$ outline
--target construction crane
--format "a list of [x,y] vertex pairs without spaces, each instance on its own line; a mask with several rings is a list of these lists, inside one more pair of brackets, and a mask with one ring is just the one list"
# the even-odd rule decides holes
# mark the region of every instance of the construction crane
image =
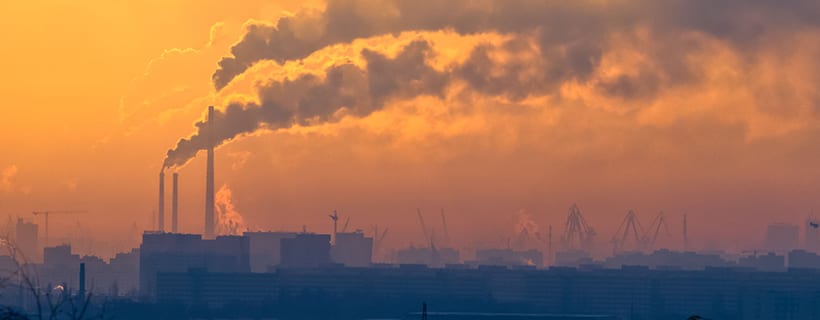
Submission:
[[611,240],[613,244],[613,250],[615,254],[623,249],[630,234],[632,233],[636,250],[642,249],[645,243],[646,237],[645,231],[639,221],[637,216],[633,210],[629,210],[627,214]]
[[44,217],[44,230],[45,246],[48,246],[49,242],[49,216],[52,214],[70,214],[85,213],[88,211],[80,210],[53,210],[49,211],[35,211],[31,213],[36,216],[41,215]]
[[382,248],[384,239],[386,236],[389,229],[390,228],[385,228],[380,234],[379,227],[376,225],[372,227],[374,233],[373,237],[374,241],[373,248],[373,254],[376,255],[379,253],[381,248]]
[[442,207],[441,212],[442,226],[443,228],[445,245],[449,246],[450,244],[450,237],[447,225],[444,210]]
[[348,227],[350,220],[350,216],[346,217],[344,224],[343,223],[342,233],[345,233]]
[[425,243],[430,243],[432,240],[429,235],[421,212],[417,207],[417,212],[419,221],[422,229],[423,231],[424,239]]
[[[660,232],[662,226],[667,236],[671,236],[668,226],[666,222],[665,216],[662,210],[653,220],[647,231],[647,233],[644,237],[644,242],[649,249],[654,249],[657,241],[658,236]],[[652,236],[650,239],[648,232],[652,232]]]
[[590,250],[594,241],[594,237],[596,234],[593,228],[589,226],[582,215],[580,210],[576,204],[574,204],[569,208],[564,233],[561,239],[565,249]]

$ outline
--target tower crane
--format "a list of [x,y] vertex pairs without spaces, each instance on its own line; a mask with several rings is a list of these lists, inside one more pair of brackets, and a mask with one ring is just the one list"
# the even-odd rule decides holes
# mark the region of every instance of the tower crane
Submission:
[[88,211],[80,210],[53,210],[49,211],[35,211],[31,213],[36,216],[41,215],[44,217],[44,231],[45,245],[47,246],[49,242],[49,216],[52,214],[68,214],[85,213]]
[[[662,210],[654,219],[652,223],[646,233],[644,241],[651,249],[655,249],[655,245],[659,234],[662,226],[667,236],[671,235],[668,226],[666,222],[665,216]],[[651,238],[650,237],[649,232],[653,232]]]
[[421,211],[417,207],[417,212],[419,221],[422,229],[423,231],[424,239],[426,243],[430,243],[433,239],[429,236]]
[[441,210],[441,214],[442,224],[444,235],[445,244],[449,246],[450,244],[450,238],[449,231],[447,225],[445,215],[443,207]]
[[646,241],[646,234],[635,213],[634,210],[629,210],[620,226],[611,240],[614,246],[614,252],[622,251],[631,232],[633,236],[636,249],[641,249]]
[[574,250],[590,250],[593,244],[596,233],[592,227],[588,224],[582,215],[580,210],[576,204],[574,204],[569,208],[564,233],[561,239],[565,249]]
[[373,229],[374,234],[373,238],[374,240],[373,251],[374,255],[377,255],[380,251],[383,245],[384,238],[385,238],[389,229],[389,228],[386,227],[382,232],[379,231],[379,227],[377,225],[372,227]]

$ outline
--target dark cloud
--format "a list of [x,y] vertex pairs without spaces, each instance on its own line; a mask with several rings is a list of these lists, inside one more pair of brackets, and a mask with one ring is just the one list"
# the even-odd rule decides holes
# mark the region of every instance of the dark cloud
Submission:
[[599,82],[597,86],[607,95],[620,97],[628,99],[652,98],[659,89],[659,80],[654,73],[648,72],[644,72],[637,76],[621,75],[614,79]]

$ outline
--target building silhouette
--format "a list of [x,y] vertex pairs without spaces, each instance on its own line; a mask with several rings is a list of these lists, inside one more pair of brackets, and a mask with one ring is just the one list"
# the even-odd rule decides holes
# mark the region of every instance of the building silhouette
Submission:
[[315,267],[326,265],[331,263],[330,250],[330,235],[318,234],[301,233],[292,238],[285,238],[281,239],[281,267],[296,267],[300,268]]
[[330,250],[330,255],[333,262],[353,267],[364,267],[369,266],[372,260],[373,246],[373,238],[364,236],[363,232],[356,232],[346,233],[340,232],[336,234],[336,241]]
[[214,239],[203,239],[201,235],[164,233],[158,232],[145,232],[143,236],[142,244],[139,251],[140,279],[140,294],[145,297],[155,297],[157,274],[163,272],[186,272],[191,269],[200,269],[212,272],[226,272],[233,273],[250,272],[250,263],[249,238],[244,236],[219,236]]
[[38,262],[42,261],[41,250],[39,245],[38,226],[37,224],[23,220],[22,218],[18,218],[15,230],[15,237],[17,248],[25,259],[30,262]]
[[511,266],[529,266],[542,267],[543,265],[544,258],[542,253],[536,250],[532,250],[518,251],[510,249],[480,249],[476,251],[476,260],[467,263],[469,264],[482,265]]
[[179,304],[216,309],[240,305],[246,310],[265,305],[272,306],[269,313],[286,318],[356,318],[396,316],[404,306],[426,301],[451,315],[462,313],[498,313],[497,318],[504,318],[504,314],[550,314],[558,319],[573,319],[586,316],[614,319],[684,319],[695,313],[711,319],[815,319],[820,312],[820,275],[817,270],[791,270],[783,272],[765,272],[744,268],[709,268],[692,270],[641,267],[601,268],[581,268],[559,267],[544,269],[521,269],[492,266],[469,268],[431,268],[415,265],[406,265],[372,268],[353,268],[328,265],[314,268],[287,268],[264,274],[247,273],[237,274],[215,273],[193,270],[177,273],[164,273],[159,276],[158,299],[160,303]]
[[243,235],[249,238],[249,245],[251,270],[258,273],[265,272],[271,268],[277,266],[281,263],[281,239],[294,238],[298,235],[294,232],[245,232]]

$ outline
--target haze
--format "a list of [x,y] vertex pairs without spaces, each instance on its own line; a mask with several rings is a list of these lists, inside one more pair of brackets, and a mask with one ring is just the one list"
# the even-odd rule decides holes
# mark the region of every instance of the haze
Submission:
[[820,5],[813,1],[677,1],[662,7],[651,1],[531,1],[416,1],[364,0],[203,2],[199,1],[6,1],[0,4],[0,56],[2,111],[0,122],[0,214],[42,221],[30,213],[39,210],[88,210],[84,213],[51,219],[50,237],[71,243],[76,252],[107,256],[137,246],[143,230],[150,230],[157,205],[157,174],[165,164],[180,175],[180,232],[202,233],[206,162],[195,138],[209,104],[225,116],[216,152],[216,185],[230,191],[230,202],[251,230],[309,230],[328,233],[333,224],[326,216],[334,210],[351,219],[351,229],[370,231],[373,224],[391,228],[385,246],[395,248],[423,242],[415,208],[431,215],[446,210],[452,240],[457,247],[504,246],[523,222],[543,233],[551,224],[556,234],[562,232],[567,210],[575,202],[603,240],[610,238],[629,209],[635,209],[646,222],[659,211],[666,212],[672,233],[664,245],[681,248],[681,219],[686,212],[693,247],[737,251],[761,247],[766,225],[773,222],[801,223],[820,202],[815,194],[820,190],[820,120]]

